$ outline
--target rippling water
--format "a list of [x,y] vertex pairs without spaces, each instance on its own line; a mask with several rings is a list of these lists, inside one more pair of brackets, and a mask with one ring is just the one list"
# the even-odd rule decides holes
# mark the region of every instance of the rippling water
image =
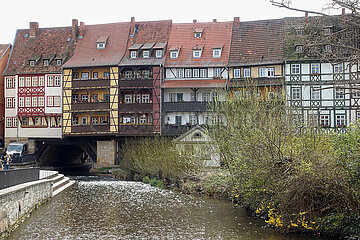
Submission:
[[105,239],[222,239],[263,240],[312,240],[317,238],[307,236],[291,235],[282,235],[269,228],[263,228],[263,220],[253,218],[247,215],[246,211],[240,208],[233,208],[230,202],[186,195],[171,191],[158,189],[142,183],[119,181],[110,178],[98,177],[77,177],[75,185],[39,208],[8,238],[11,239]]

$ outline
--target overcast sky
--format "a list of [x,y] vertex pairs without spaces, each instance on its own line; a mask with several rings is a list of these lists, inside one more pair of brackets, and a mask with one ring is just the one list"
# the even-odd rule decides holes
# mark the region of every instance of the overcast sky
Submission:
[[[0,43],[13,43],[15,35],[16,29],[25,29],[29,28],[29,21],[39,22],[39,27],[50,27],[71,26],[71,20],[75,18],[88,24],[97,24],[128,21],[133,16],[136,21],[159,20],[166,20],[171,19],[175,23],[186,23],[196,19],[201,22],[207,22],[216,19],[219,21],[232,21],[235,16],[240,17],[240,21],[268,19],[280,18],[288,16],[304,16],[302,14],[272,6],[269,0],[134,0],[132,1],[116,0],[11,0],[1,1],[0,26]],[[300,8],[309,8],[321,11],[322,6],[330,0],[293,0],[294,5]]]

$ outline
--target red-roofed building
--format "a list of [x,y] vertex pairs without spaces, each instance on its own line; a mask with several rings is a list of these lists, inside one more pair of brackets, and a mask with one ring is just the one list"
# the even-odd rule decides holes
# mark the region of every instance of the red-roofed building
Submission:
[[135,18],[132,18],[127,53],[119,65],[119,71],[120,75],[119,84],[119,135],[147,135],[160,134],[161,118],[160,114],[161,98],[161,91],[160,87],[161,83],[163,67],[165,62],[165,51],[172,24],[172,20],[163,21],[135,22]]
[[25,29],[17,30],[13,47],[7,67],[4,73],[5,79],[5,110],[6,120],[5,139],[6,145],[12,141],[19,141],[26,142],[31,139],[42,138],[61,138],[62,90],[62,72],[61,67],[72,55],[75,46],[78,29],[77,20],[73,19],[72,26],[67,27],[47,28],[39,28],[38,22],[30,22],[30,29]]
[[202,124],[206,124],[210,118],[206,111],[207,102],[212,101],[214,98],[221,97],[216,95],[215,89],[225,88],[228,77],[227,66],[230,52],[231,38],[233,22],[218,22],[215,20],[210,23],[198,23],[195,19],[193,23],[173,24],[167,48],[165,68],[165,78],[162,85],[163,99],[162,109],[163,119],[162,133],[165,135],[180,135],[194,125]]
[[4,87],[4,76],[2,75],[7,65],[10,54],[11,49],[11,45],[9,44],[0,44],[0,120],[1,118],[0,125],[0,147],[4,144],[5,132],[5,108]]

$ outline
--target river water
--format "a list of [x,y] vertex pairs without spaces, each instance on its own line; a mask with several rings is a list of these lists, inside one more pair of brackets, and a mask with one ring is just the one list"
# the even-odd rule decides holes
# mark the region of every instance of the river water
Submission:
[[104,177],[90,177],[75,177],[76,184],[72,187],[54,198],[33,212],[11,235],[8,239],[91,239],[185,239],[189,240],[198,239],[282,240],[314,240],[319,238],[301,235],[283,235],[269,228],[264,228],[264,221],[260,219],[253,219],[243,208],[233,208],[229,201],[187,195],[167,190],[158,189],[142,183],[121,181]]

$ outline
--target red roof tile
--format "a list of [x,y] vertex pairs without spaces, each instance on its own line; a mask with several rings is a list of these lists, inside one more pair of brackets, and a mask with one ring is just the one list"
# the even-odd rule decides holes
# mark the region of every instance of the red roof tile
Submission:
[[242,64],[278,62],[282,61],[283,59],[284,24],[283,19],[275,19],[273,20],[265,20],[244,22],[240,22],[240,26],[234,26],[233,29],[229,65],[233,66]]
[[[78,39],[74,54],[72,58],[64,65],[64,68],[80,67],[103,66],[113,66],[118,64],[124,55],[126,50],[126,46],[130,29],[130,25],[129,21],[124,23],[116,23],[93,25],[85,25],[85,31],[84,35],[82,39]],[[108,36],[105,48],[103,49],[97,49],[97,39],[103,39]]]
[[184,88],[182,87],[191,88],[224,88],[226,85],[226,79],[207,79],[205,80],[165,80],[162,85],[161,87],[164,88]]
[[[57,27],[55,28],[39,28],[36,37],[32,37],[29,35],[30,29],[17,30],[14,44],[9,63],[4,75],[41,73],[56,72],[61,72],[61,65],[57,65],[55,59],[59,58],[64,62],[71,57],[75,44],[75,39],[72,39],[72,27]],[[52,55],[54,60],[50,62],[49,66],[43,66],[42,59],[49,59]],[[29,66],[29,60],[37,60],[35,66]]]
[[11,46],[10,44],[0,44],[0,61],[4,55]]
[[[213,22],[209,23],[195,23],[173,24],[168,45],[171,49],[176,46],[181,46],[178,58],[176,59],[170,59],[169,54],[168,50],[165,67],[175,67],[179,66],[184,67],[189,66],[193,67],[214,66],[226,66],[229,58],[232,29],[233,22]],[[193,59],[193,47],[197,45],[200,46],[204,46],[200,59]],[[223,45],[221,56],[220,58],[213,58],[213,46],[218,46]],[[194,31],[198,31],[202,29],[202,33],[200,38],[194,38]]]

